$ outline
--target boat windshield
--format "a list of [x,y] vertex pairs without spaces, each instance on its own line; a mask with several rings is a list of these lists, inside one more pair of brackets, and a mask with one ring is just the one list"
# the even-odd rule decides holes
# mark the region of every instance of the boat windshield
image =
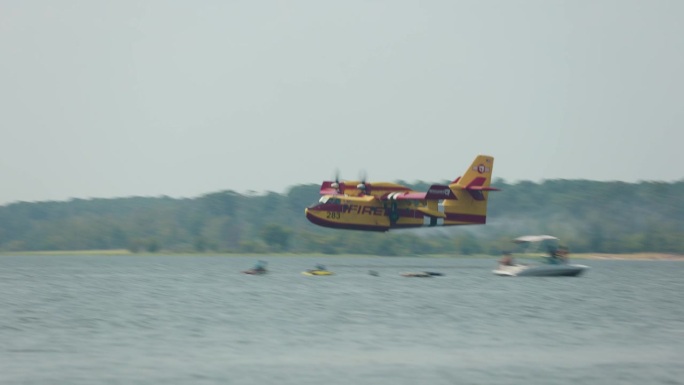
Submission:
[[558,247],[559,239],[555,237],[547,235],[534,235],[519,237],[512,241],[517,245],[516,249],[516,254],[531,256],[547,256],[552,254]]

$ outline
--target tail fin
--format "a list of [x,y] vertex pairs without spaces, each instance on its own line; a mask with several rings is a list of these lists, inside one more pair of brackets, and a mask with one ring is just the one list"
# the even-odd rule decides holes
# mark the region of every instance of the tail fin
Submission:
[[484,191],[497,191],[499,190],[490,186],[494,162],[494,157],[483,155],[478,155],[470,166],[463,175],[448,186],[455,192],[459,190],[468,192],[473,199],[480,201],[487,199],[483,193]]
[[444,201],[444,208],[447,218],[444,224],[449,225],[469,224],[478,223],[485,224],[486,222],[488,191],[497,191],[499,190],[490,186],[494,162],[494,157],[483,155],[478,155],[470,166],[463,175],[450,184],[449,187],[457,199],[448,199]]
[[471,165],[456,183],[460,187],[465,188],[469,186],[482,186],[487,187],[490,185],[494,160],[492,156],[478,155]]

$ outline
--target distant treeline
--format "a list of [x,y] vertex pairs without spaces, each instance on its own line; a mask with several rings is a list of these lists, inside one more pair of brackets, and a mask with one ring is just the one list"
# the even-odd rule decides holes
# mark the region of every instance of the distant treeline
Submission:
[[[512,246],[511,239],[520,235],[547,234],[557,236],[575,252],[619,253],[642,252],[684,253],[684,181],[670,183],[654,182],[629,183],[576,180],[551,180],[540,183],[524,182],[509,184],[501,179],[492,183],[503,191],[490,193],[487,225],[405,230],[377,233],[319,228],[305,220],[304,208],[319,200],[319,185],[301,185],[290,188],[285,194],[244,195],[231,191],[216,192],[191,199],[177,199],[166,197],[137,197],[110,199],[75,199],[64,202],[22,202],[0,206],[0,251],[85,250],[125,249],[145,253],[168,252],[188,253],[203,252],[267,253],[272,252],[397,255],[449,254],[453,255],[496,254]],[[427,190],[428,184],[399,182],[419,190]]]

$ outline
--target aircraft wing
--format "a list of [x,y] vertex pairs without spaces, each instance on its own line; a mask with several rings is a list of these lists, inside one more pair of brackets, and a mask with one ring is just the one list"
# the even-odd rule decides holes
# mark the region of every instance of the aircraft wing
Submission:
[[381,197],[382,200],[422,200],[426,199],[426,194],[428,193],[422,192],[395,192],[386,194]]
[[[446,192],[429,192],[397,192],[386,194],[379,198],[383,200],[413,200],[444,199],[447,194]],[[422,212],[425,216],[436,218],[446,218],[445,213],[425,207],[417,207],[415,210]],[[433,197],[434,195],[437,194],[435,199]],[[449,193],[453,194],[449,189]]]
[[386,200],[433,200],[454,199],[458,199],[447,185],[439,185],[435,184],[430,187],[427,192],[415,192],[411,191],[405,192],[399,192],[389,193],[382,196],[381,199]]
[[324,181],[321,186],[320,189],[320,194],[323,195],[335,195],[339,194],[339,190],[333,187],[332,186],[334,182],[330,181]]

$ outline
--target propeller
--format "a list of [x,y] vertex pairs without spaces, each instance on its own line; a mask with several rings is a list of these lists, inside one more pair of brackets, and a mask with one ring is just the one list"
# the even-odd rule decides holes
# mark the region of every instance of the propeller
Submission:
[[330,186],[333,188],[339,193],[342,191],[341,186],[339,178],[339,169],[336,169],[335,174],[334,183]]
[[[346,187],[345,182],[340,180],[340,174],[339,169],[336,169],[333,183],[329,186],[334,189],[339,193],[342,194],[347,186]],[[368,194],[370,190],[370,184],[367,184],[366,180],[367,178],[365,171],[360,173],[360,180],[356,187],[362,194]]]
[[361,171],[363,172],[360,172],[360,183],[356,186],[358,187],[356,188],[364,193],[368,193],[367,189],[369,187],[366,182],[367,178],[367,174],[365,171]]

